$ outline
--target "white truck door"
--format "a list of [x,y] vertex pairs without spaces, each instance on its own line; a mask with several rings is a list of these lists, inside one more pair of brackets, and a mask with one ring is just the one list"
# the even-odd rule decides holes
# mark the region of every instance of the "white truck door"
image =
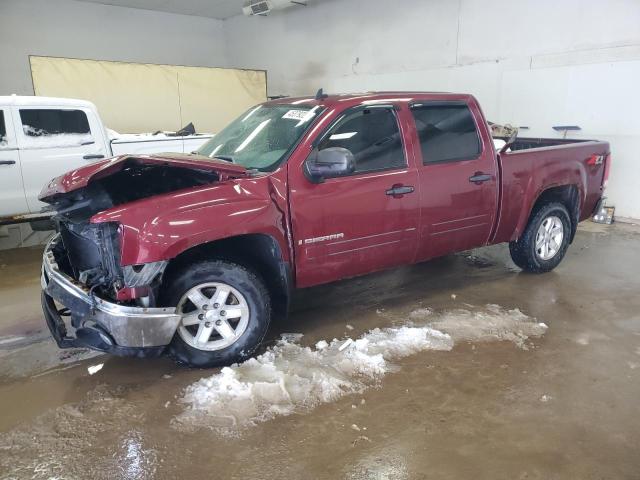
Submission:
[[38,213],[45,204],[38,201],[37,197],[44,185],[54,178],[67,172],[104,158],[111,153],[106,144],[102,127],[96,116],[90,109],[47,106],[20,106],[14,112],[14,121],[17,126],[16,133],[20,150],[25,194],[30,212]]
[[0,220],[6,217],[29,213],[22,180],[20,158],[13,125],[10,107],[0,107]]

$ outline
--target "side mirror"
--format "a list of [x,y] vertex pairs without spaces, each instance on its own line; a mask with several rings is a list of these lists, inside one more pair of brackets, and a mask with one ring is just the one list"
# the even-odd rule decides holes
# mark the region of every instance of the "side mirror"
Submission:
[[305,162],[304,171],[307,178],[314,183],[322,183],[325,178],[339,177],[351,174],[355,171],[355,160],[352,152],[345,148],[339,147],[331,147],[319,151],[315,149]]

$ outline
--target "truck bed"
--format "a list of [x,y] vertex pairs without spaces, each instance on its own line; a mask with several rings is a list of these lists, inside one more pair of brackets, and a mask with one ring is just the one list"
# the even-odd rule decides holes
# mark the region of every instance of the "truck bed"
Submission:
[[610,153],[609,143],[601,141],[565,139],[532,139],[522,138],[513,150],[499,155],[501,178],[500,208],[498,224],[492,243],[506,242],[517,239],[523,230],[532,209],[543,191],[559,186],[568,186],[574,189],[579,201],[579,210],[573,213],[575,222],[582,221],[591,215],[603,191],[604,169],[602,164],[590,165],[589,160],[595,155],[605,157]]

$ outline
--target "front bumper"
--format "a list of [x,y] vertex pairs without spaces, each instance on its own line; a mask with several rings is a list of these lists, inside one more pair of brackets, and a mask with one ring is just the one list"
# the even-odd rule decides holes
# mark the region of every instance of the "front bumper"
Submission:
[[[121,355],[134,356],[148,356],[162,353],[164,347],[170,343],[178,326],[180,319],[174,308],[147,308],[122,305],[110,302],[90,293],[88,288],[67,275],[59,269],[53,253],[53,245],[60,240],[56,235],[47,245],[44,252],[41,282],[42,286],[42,305],[46,321],[53,337],[61,348],[68,348],[82,346]],[[63,316],[70,316],[72,325],[75,329],[75,336],[68,335]],[[56,303],[64,307],[59,308]]]

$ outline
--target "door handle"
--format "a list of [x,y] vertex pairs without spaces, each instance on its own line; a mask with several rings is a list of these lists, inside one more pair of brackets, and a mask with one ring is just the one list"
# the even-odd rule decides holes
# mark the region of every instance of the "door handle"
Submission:
[[104,155],[100,154],[88,154],[83,156],[83,159],[87,160],[98,159],[103,159],[104,157]]
[[477,185],[479,185],[484,182],[491,180],[493,178],[492,175],[488,174],[484,174],[483,172],[475,172],[474,176],[469,177],[469,182],[474,183]]
[[16,164],[16,161],[14,160],[1,160],[0,163],[0,165],[11,165]]
[[389,189],[385,191],[386,195],[392,196],[395,198],[399,198],[406,194],[414,192],[414,186],[405,186],[400,184],[396,184]]

